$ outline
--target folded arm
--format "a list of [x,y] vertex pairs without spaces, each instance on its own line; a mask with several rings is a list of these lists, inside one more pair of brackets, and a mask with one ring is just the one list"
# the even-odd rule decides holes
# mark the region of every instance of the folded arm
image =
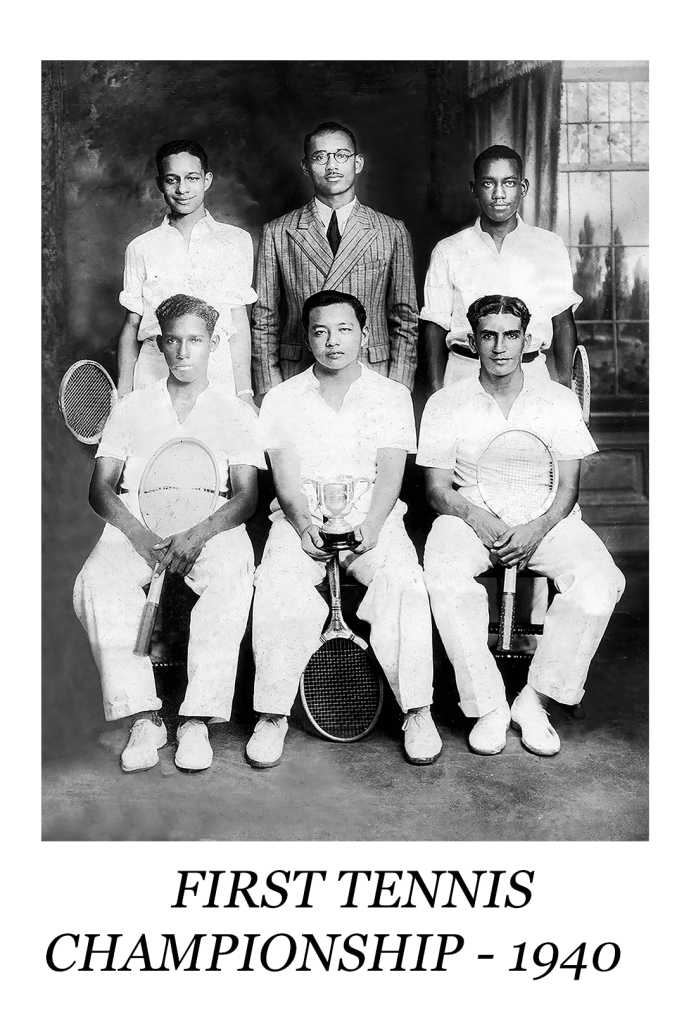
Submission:
[[127,310],[118,340],[118,376],[117,389],[120,397],[133,390],[133,377],[136,363],[140,352],[141,344],[138,340],[138,331],[142,318],[139,314]]

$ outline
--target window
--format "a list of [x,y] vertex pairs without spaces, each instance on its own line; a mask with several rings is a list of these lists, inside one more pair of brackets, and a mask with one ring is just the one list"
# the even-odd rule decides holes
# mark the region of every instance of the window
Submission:
[[592,389],[597,409],[640,407],[648,390],[648,88],[648,66],[645,61],[622,64],[607,62],[565,62],[561,112],[561,138],[559,158],[557,229],[569,247],[576,291],[584,297],[576,315],[580,342],[587,347],[592,371]]

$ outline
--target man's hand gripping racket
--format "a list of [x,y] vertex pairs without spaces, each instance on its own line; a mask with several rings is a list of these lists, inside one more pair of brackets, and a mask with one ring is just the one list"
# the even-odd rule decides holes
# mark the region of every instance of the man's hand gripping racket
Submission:
[[[219,491],[219,467],[213,452],[196,438],[185,437],[169,440],[151,457],[141,477],[138,493],[139,505],[144,524],[153,533],[165,539],[184,533],[195,527],[210,515],[216,507]],[[186,575],[198,554],[192,538],[180,538],[180,543],[175,545],[173,557],[169,557],[168,547],[156,565],[141,619],[134,653],[140,656],[148,656],[165,575],[164,560],[171,564],[172,569]]]
[[[477,466],[477,481],[480,494],[488,509],[512,528],[532,523],[551,507],[558,489],[558,469],[556,460],[550,449],[539,436],[530,431],[512,429],[501,432],[489,444],[480,457]],[[532,529],[527,545],[523,542],[516,564],[505,567],[499,633],[498,650],[510,651],[514,613],[517,569],[520,563],[524,566],[538,543]],[[511,538],[509,530],[501,546],[504,551]],[[491,549],[496,553],[496,546]]]

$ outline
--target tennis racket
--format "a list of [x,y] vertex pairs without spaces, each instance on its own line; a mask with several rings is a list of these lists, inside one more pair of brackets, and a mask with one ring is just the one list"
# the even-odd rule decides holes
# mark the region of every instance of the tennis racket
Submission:
[[307,717],[319,734],[328,739],[339,742],[352,742],[366,736],[377,723],[383,703],[383,679],[375,664],[366,642],[352,632],[342,617],[338,553],[327,562],[327,575],[331,604],[331,612],[328,624],[300,680],[300,696]]
[[[195,526],[210,515],[216,506],[219,489],[219,468],[214,453],[202,442],[192,437],[183,437],[166,441],[149,460],[141,477],[138,492],[139,505],[145,527],[163,538],[176,534]],[[141,618],[134,653],[140,656],[148,655],[166,571],[157,572],[157,562]]]
[[[527,523],[545,513],[553,503],[558,487],[558,467],[553,453],[539,436],[528,430],[510,429],[495,436],[478,460],[476,472],[479,491],[488,509],[510,526]],[[510,651],[511,636],[514,619],[517,567],[505,568],[497,650]]]
[[105,424],[117,400],[117,392],[111,377],[101,365],[91,360],[79,360],[67,369],[60,383],[58,398],[59,406],[66,426],[77,439],[86,444],[95,444],[100,441]]
[[590,370],[587,352],[585,346],[577,345],[573,358],[571,387],[580,404],[585,425],[589,426],[591,389],[590,380]]

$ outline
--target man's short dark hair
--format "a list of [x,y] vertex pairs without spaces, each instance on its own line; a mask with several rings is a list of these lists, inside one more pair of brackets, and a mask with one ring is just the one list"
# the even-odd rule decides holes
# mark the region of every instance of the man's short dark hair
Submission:
[[467,317],[474,335],[477,336],[477,327],[481,319],[489,315],[508,314],[520,318],[523,334],[527,330],[531,317],[530,311],[524,302],[516,297],[501,295],[487,295],[476,300],[471,304],[467,312]]
[[308,149],[310,141],[314,136],[325,133],[340,132],[348,136],[352,144],[352,152],[357,153],[357,143],[354,133],[348,128],[335,121],[327,121],[320,124],[305,136],[303,144],[304,157],[308,159]]
[[218,311],[201,299],[183,294],[176,294],[164,300],[157,308],[155,312],[156,317],[163,331],[165,322],[187,315],[196,315],[205,321],[210,337],[213,333],[219,316]]
[[199,159],[203,171],[206,175],[208,168],[208,157],[203,147],[199,144],[191,140],[185,139],[173,140],[162,145],[156,153],[156,163],[158,176],[161,178],[163,171],[163,161],[168,157],[182,153],[187,153]]
[[308,331],[311,310],[318,308],[341,304],[348,304],[353,310],[361,329],[365,327],[367,319],[366,309],[358,298],[350,294],[332,290],[325,290],[310,296],[306,300],[302,309],[302,322],[304,329]]
[[521,156],[514,150],[509,147],[502,145],[493,145],[481,152],[475,159],[473,167],[474,180],[477,180],[479,174],[484,164],[498,160],[507,160],[515,163],[520,177],[523,178],[523,162]]

